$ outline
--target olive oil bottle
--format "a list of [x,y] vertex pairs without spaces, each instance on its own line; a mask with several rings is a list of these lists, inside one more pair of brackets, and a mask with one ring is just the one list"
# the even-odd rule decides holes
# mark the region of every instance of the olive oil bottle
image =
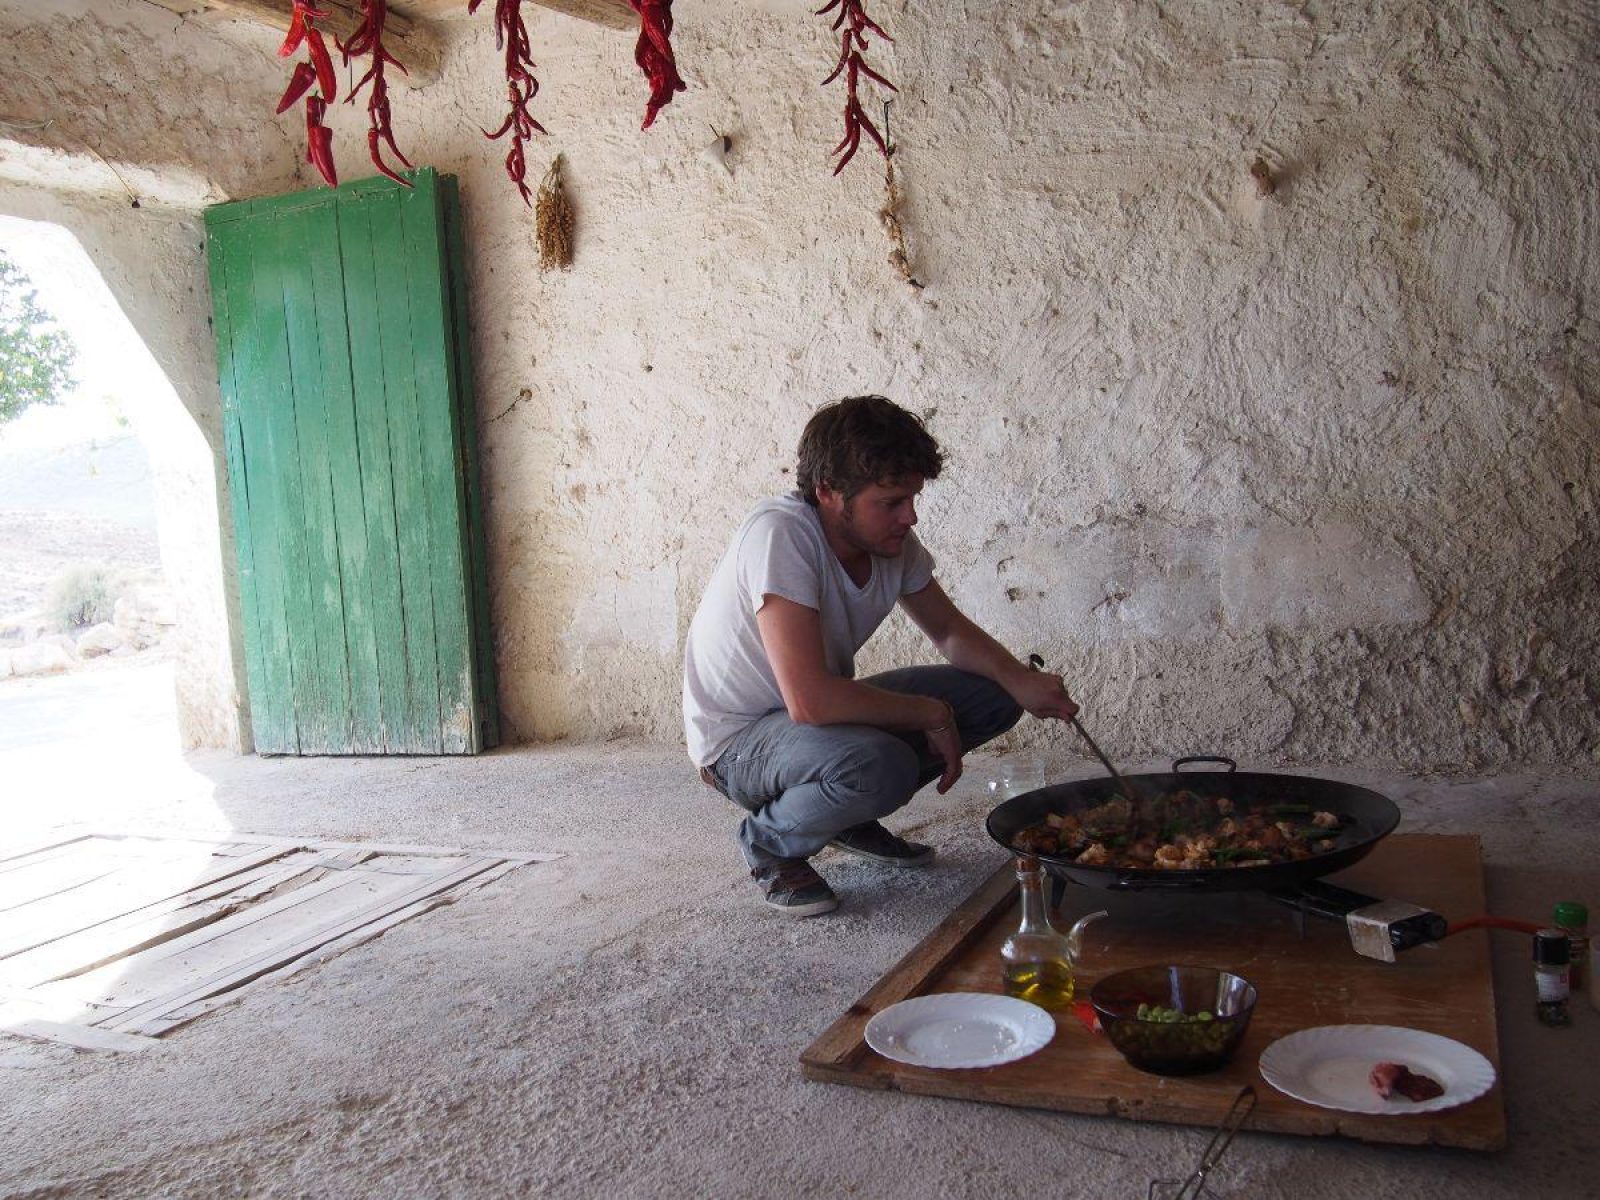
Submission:
[[1016,872],[1021,892],[1021,919],[1018,929],[1008,937],[1001,948],[1004,988],[1007,995],[1030,1002],[1048,1010],[1057,1011],[1069,1008],[1074,997],[1073,949],[1068,937],[1055,929],[1049,921],[1043,887],[1043,872],[1036,858],[1018,857]]

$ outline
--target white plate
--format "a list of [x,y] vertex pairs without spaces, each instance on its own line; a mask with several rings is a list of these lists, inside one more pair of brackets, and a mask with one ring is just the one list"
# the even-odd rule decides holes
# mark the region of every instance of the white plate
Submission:
[[[1285,1094],[1314,1105],[1351,1112],[1384,1115],[1425,1113],[1454,1107],[1479,1097],[1493,1086],[1496,1076],[1493,1066],[1480,1052],[1452,1039],[1419,1030],[1383,1025],[1341,1025],[1310,1028],[1289,1035],[1269,1045],[1260,1057],[1260,1071],[1268,1083]],[[1395,1062],[1438,1081],[1445,1089],[1443,1095],[1417,1103],[1400,1097],[1380,1098],[1368,1078],[1378,1062]]]
[[1041,1007],[1012,997],[982,993],[940,993],[911,998],[893,1005],[874,1016],[864,1028],[867,1044],[881,1056],[912,1065],[936,1068],[990,1067],[1022,1058],[1047,1045],[1056,1031],[1053,1017]]

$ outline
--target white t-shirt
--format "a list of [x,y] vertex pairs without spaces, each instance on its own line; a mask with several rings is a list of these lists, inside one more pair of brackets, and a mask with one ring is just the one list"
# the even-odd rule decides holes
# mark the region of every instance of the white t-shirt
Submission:
[[848,679],[854,676],[854,655],[893,609],[900,596],[923,590],[933,579],[934,560],[912,531],[898,557],[871,556],[871,577],[858,587],[827,543],[817,510],[796,493],[761,502],[744,520],[714,572],[690,628],[686,645],[683,702],[688,753],[697,766],[711,765],[748,723],[785,706],[762,641],[755,616],[769,593],[813,609],[820,614],[827,671]]

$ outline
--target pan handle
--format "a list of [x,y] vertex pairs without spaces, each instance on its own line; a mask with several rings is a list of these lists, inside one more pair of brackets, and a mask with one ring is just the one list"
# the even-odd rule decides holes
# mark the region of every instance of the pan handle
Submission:
[[1137,878],[1119,877],[1108,890],[1118,891],[1169,892],[1179,892],[1195,890],[1192,872],[1174,871],[1148,872],[1146,876]]
[[1237,764],[1235,760],[1224,756],[1212,755],[1197,755],[1178,758],[1172,762],[1172,773],[1178,773],[1186,764],[1201,763],[1212,763],[1225,765],[1229,774],[1237,771]]

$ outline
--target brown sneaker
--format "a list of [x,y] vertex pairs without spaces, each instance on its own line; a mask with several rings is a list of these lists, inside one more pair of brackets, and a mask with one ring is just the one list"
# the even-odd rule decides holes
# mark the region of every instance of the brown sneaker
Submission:
[[751,875],[763,889],[766,904],[786,915],[804,917],[819,915],[837,909],[839,901],[827,883],[805,859],[781,859],[769,865],[753,869]]

